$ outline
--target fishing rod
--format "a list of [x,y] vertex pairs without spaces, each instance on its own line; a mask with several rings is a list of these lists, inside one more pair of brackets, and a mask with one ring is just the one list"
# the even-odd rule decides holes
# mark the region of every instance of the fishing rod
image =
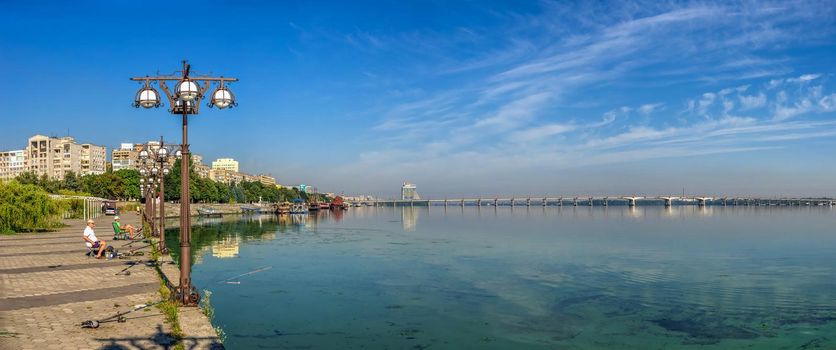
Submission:
[[155,262],[156,261],[150,260],[144,261],[140,260],[139,261],[131,262],[130,261],[129,266],[118,272],[114,275],[124,275],[128,276],[131,274],[128,270],[138,265],[144,264],[147,266],[154,266]]
[[118,313],[114,315],[103,319],[97,320],[86,320],[81,323],[81,328],[98,328],[101,323],[114,322],[123,323],[128,320],[124,316],[133,312],[147,308],[157,305],[166,301],[165,299],[149,304],[142,304],[136,305],[133,309],[123,312]]
[[[232,277],[218,282],[221,283],[233,284],[235,282],[230,282],[231,280],[256,273],[268,270],[272,268],[272,266],[268,266],[260,268],[259,268],[255,270],[235,276]],[[240,282],[236,283],[240,285]]]

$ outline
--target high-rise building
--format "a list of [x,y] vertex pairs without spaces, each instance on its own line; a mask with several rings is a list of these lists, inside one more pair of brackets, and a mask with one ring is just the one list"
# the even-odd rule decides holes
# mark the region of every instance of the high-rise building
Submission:
[[402,200],[415,200],[420,199],[420,197],[417,192],[417,188],[416,185],[408,182],[404,182],[404,184],[402,187]]
[[81,144],[81,166],[80,175],[100,175],[106,172],[106,147],[89,144]]
[[78,144],[73,137],[63,137],[59,138],[40,135],[36,135],[29,138],[26,153],[28,160],[27,170],[34,172],[37,176],[45,175],[53,179],[62,179],[68,171],[83,175],[104,173],[106,168],[105,162],[106,147],[89,144]]
[[13,179],[22,173],[26,171],[26,150],[14,150],[12,151],[0,151],[0,181],[4,181]]
[[221,158],[212,162],[212,169],[217,169],[228,170],[236,172],[240,171],[239,170],[239,163],[231,158]]
[[124,169],[135,169],[139,151],[138,146],[131,143],[122,143],[118,149],[113,149],[111,155],[112,170],[116,171]]

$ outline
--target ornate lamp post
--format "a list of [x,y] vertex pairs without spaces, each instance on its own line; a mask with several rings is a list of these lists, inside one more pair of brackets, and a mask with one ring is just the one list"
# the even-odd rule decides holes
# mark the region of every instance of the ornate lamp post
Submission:
[[[191,268],[190,243],[191,239],[190,216],[189,165],[191,160],[188,139],[188,115],[198,114],[200,102],[213,83],[217,86],[211,95],[208,107],[217,107],[221,109],[237,106],[234,95],[225,85],[239,80],[235,78],[202,76],[190,76],[190,65],[184,60],[181,75],[174,74],[161,76],[134,77],[129,80],[143,82],[144,86],[136,94],[134,106],[148,108],[161,106],[160,95],[151,85],[156,83],[165,93],[171,107],[169,111],[173,114],[182,116],[182,134],[181,155],[183,160],[181,164],[181,199],[180,222],[180,283],[175,292],[175,297],[183,305],[196,306],[200,297],[196,289],[191,285],[190,274]],[[176,82],[174,94],[170,92],[165,82]]]
[[[148,143],[139,154],[140,174],[146,173],[149,177],[156,180],[148,183],[155,183],[159,185],[159,225],[158,236],[160,237],[159,244],[159,249],[162,254],[168,254],[168,250],[166,246],[165,237],[165,177],[169,175],[170,171],[169,159],[172,157],[172,151],[179,159],[181,151],[175,148],[170,149],[166,146],[161,136],[158,148],[152,147]],[[151,208],[152,216],[154,211],[152,202]],[[144,183],[143,179],[139,180]],[[153,191],[155,195],[157,191]]]
[[[156,231],[156,226],[154,222],[154,215],[153,202],[151,196],[155,191],[156,187],[156,180],[154,176],[153,168],[141,165],[139,169],[140,179],[140,191],[145,199],[145,210],[142,218],[148,223],[152,230],[151,235],[156,237],[155,229]],[[140,154],[147,151],[143,150]],[[140,156],[141,160],[142,156]]]

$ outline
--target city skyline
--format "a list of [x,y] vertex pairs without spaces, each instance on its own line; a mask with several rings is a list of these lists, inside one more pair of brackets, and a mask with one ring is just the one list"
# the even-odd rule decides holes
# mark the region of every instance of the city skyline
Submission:
[[[221,4],[189,9],[196,16],[227,13],[222,26],[206,26],[177,42],[179,19],[160,14],[137,12],[127,5],[106,3],[68,4],[41,8],[24,3],[9,4],[0,21],[0,77],[9,82],[0,87],[7,104],[0,112],[0,151],[17,150],[31,134],[70,136],[112,149],[121,143],[163,137],[179,143],[178,121],[162,108],[146,112],[129,107],[138,86],[127,77],[173,72],[185,57],[197,73],[224,72],[242,80],[231,85],[240,107],[223,113],[204,111],[190,122],[192,149],[210,159],[234,157],[243,168],[276,175],[283,184],[313,183],[330,192],[398,197],[403,181],[415,182],[424,198],[462,195],[639,194],[694,193],[740,195],[835,195],[836,97],[832,59],[836,51],[836,9],[826,2],[692,3],[615,2],[596,5],[536,1],[527,3],[439,2],[353,6],[346,4]],[[156,25],[123,26],[122,21]]]

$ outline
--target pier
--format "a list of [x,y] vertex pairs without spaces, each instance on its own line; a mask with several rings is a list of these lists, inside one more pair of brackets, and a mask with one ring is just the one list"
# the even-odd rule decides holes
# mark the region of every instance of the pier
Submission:
[[835,198],[775,197],[723,197],[701,196],[559,196],[555,197],[541,196],[522,196],[520,197],[498,197],[488,198],[480,197],[433,199],[411,199],[367,200],[358,202],[368,206],[462,206],[474,206],[478,207],[487,206],[499,207],[504,206],[510,207],[553,206],[561,207],[565,205],[576,206],[605,206],[614,205],[637,206],[650,206],[654,205],[675,206],[689,205],[702,206],[833,206],[836,202]]

